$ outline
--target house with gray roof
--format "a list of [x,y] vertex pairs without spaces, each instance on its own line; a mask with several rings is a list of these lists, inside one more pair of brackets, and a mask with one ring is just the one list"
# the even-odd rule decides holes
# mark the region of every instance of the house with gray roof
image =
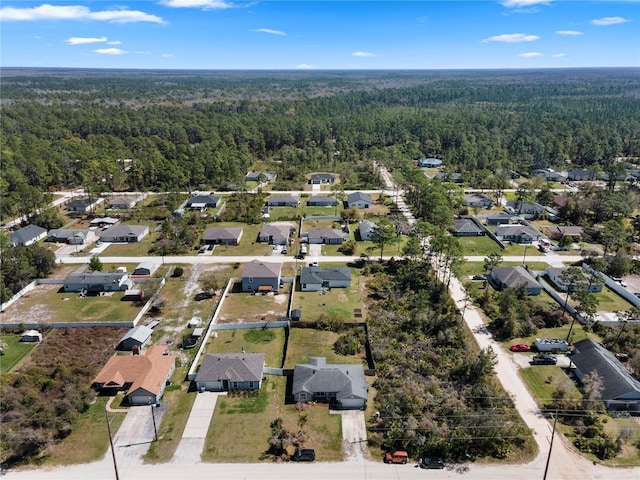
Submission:
[[509,213],[518,215],[524,218],[534,219],[542,216],[546,214],[547,212],[546,208],[538,203],[514,201],[508,201],[505,210]]
[[347,267],[322,268],[318,267],[302,267],[300,275],[300,283],[302,291],[320,291],[324,288],[346,288],[351,286],[351,270]]
[[291,232],[291,226],[284,224],[264,224],[262,227],[258,235],[257,241],[263,243],[267,243],[271,245],[285,245],[288,243]]
[[454,220],[454,226],[453,235],[461,237],[464,236],[481,236],[485,235],[485,231],[484,227],[475,221],[471,218],[461,218]]
[[241,277],[242,292],[278,292],[280,287],[282,263],[272,263],[253,260],[246,264]]
[[135,225],[117,224],[99,233],[100,240],[104,242],[133,243],[140,242],[145,236],[149,234],[149,227],[142,225]]
[[582,227],[578,226],[558,226],[554,225],[543,228],[545,231],[548,237],[554,240],[559,240],[563,237],[572,237],[575,241],[579,241],[584,235],[584,231]]
[[567,179],[571,181],[594,181],[600,178],[602,175],[598,172],[594,170],[574,169],[576,170],[570,170],[567,174]]
[[498,239],[502,241],[519,243],[520,244],[530,244],[535,241],[538,241],[544,238],[544,235],[540,232],[529,226],[520,224],[515,224],[511,225],[500,225],[496,227],[495,234]]
[[151,261],[146,261],[138,264],[133,271],[132,276],[149,277],[155,273],[158,269],[160,265],[159,263]]
[[272,171],[250,171],[246,174],[245,179],[247,181],[253,181],[261,183],[273,181],[277,180],[277,173]]
[[567,181],[567,172],[557,172],[552,169],[548,168],[537,168],[539,169],[534,169],[529,172],[532,177],[541,177],[545,179],[550,182],[558,182],[562,183]]
[[494,202],[491,198],[484,194],[475,193],[464,194],[466,206],[473,207],[481,208],[490,209],[494,206]]
[[601,397],[608,409],[626,411],[636,414],[640,413],[640,383],[615,356],[600,344],[588,338],[575,343],[573,353],[570,357],[571,362],[575,365],[575,374],[580,381],[584,381],[586,375],[597,373],[602,381]]
[[118,210],[128,210],[136,205],[136,200],[130,197],[121,196],[112,199],[107,205],[107,209]]
[[309,244],[342,244],[345,238],[345,234],[341,230],[328,228],[311,229],[307,235]]
[[518,218],[516,215],[504,214],[498,214],[494,215],[488,215],[485,221],[486,225],[490,225],[491,226],[507,224],[514,223],[518,223]]
[[140,325],[130,329],[121,339],[116,350],[125,351],[132,351],[136,347],[140,349],[150,340],[153,330],[146,326]]
[[327,364],[325,357],[309,357],[309,364],[296,364],[294,368],[292,393],[296,402],[304,402],[314,401],[327,402],[339,408],[346,409],[364,409],[367,400],[369,387],[366,381],[362,364]]
[[133,286],[133,282],[127,273],[121,272],[110,273],[96,272],[90,273],[73,273],[68,275],[63,282],[63,288],[64,292],[79,292],[84,291],[88,293],[93,293],[123,291],[130,290]]
[[271,207],[285,206],[292,207],[298,207],[300,203],[299,198],[288,195],[273,195],[267,198],[267,205]]
[[357,191],[347,195],[347,204],[348,208],[366,209],[371,207],[373,205],[373,201],[371,196],[365,193]]
[[418,164],[420,167],[427,168],[436,168],[441,167],[443,163],[442,160],[435,158],[422,158],[418,160]]
[[316,173],[311,175],[309,182],[311,184],[324,184],[335,183],[336,175],[328,173]]
[[533,277],[531,273],[522,266],[512,267],[503,267],[497,266],[492,269],[489,278],[490,283],[498,290],[503,290],[507,288],[515,288],[524,285],[529,295],[541,295],[542,287],[538,281]]
[[72,245],[83,245],[86,243],[90,243],[94,241],[96,237],[95,233],[93,231],[86,229],[53,229],[48,232],[47,242],[64,243]]
[[95,218],[90,221],[90,227],[96,227],[101,228],[110,227],[116,224],[120,221],[118,218],[110,217],[99,217]]
[[436,179],[437,177],[440,181],[445,182],[462,183],[463,181],[463,177],[461,173],[457,172],[450,173],[448,172],[438,172],[435,176]]
[[72,212],[83,212],[83,213],[91,211],[93,207],[97,206],[99,202],[96,200],[89,198],[82,198],[73,200],[66,205],[66,210]]
[[307,206],[323,206],[327,207],[332,206],[337,206],[339,202],[335,197],[329,196],[316,195],[309,198],[307,202]]
[[237,354],[206,354],[194,380],[198,391],[260,390],[266,357],[264,353],[239,353]]
[[365,241],[371,241],[374,230],[377,228],[377,224],[370,221],[365,220],[358,223],[357,231],[358,231],[360,236],[360,240]]
[[212,195],[195,195],[188,199],[185,205],[186,208],[194,210],[198,210],[203,211],[209,208],[217,208],[220,203],[221,199],[220,197]]
[[202,244],[207,245],[238,245],[243,234],[243,228],[237,227],[213,227],[206,230],[201,241]]
[[[557,289],[563,292],[567,292],[568,288],[567,284],[562,280],[562,274],[566,271],[568,267],[548,267],[546,271],[548,277],[553,283]],[[585,271],[585,280],[583,283],[585,288],[594,293],[601,292],[603,288],[603,281],[597,282],[593,282],[589,283],[587,279],[589,274]]]
[[29,246],[47,237],[47,231],[45,228],[31,224],[14,231],[10,235],[11,246]]

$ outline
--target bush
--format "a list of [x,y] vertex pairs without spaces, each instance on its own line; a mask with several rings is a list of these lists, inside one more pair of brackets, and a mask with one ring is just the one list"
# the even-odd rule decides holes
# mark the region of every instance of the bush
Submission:
[[177,278],[182,276],[184,272],[184,271],[183,267],[177,266],[175,268],[172,276]]

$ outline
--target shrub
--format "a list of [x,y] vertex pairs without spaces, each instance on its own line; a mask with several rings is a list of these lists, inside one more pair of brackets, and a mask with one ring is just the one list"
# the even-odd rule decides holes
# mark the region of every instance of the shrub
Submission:
[[172,276],[177,278],[182,276],[184,272],[184,271],[183,267],[177,266],[175,268]]

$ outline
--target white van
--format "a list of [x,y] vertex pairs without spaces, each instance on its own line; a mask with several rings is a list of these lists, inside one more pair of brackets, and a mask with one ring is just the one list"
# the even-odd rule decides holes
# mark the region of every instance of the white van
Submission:
[[306,245],[302,245],[300,251],[301,254],[306,255],[307,253],[307,247]]
[[309,266],[312,267],[318,267],[318,262],[316,258],[310,258],[309,261]]

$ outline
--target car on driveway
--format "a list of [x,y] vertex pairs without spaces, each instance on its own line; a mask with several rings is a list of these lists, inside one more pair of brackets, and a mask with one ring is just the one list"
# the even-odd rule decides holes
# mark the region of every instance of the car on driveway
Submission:
[[529,345],[523,344],[514,344],[516,345],[511,345],[510,350],[513,352],[527,352],[531,351],[531,347]]
[[485,280],[487,279],[486,275],[473,275],[472,280]]
[[439,457],[426,457],[424,458],[420,458],[418,462],[418,466],[423,469],[445,469],[445,463],[443,459]]
[[531,364],[534,365],[557,365],[557,356],[550,354],[539,354],[532,357]]

